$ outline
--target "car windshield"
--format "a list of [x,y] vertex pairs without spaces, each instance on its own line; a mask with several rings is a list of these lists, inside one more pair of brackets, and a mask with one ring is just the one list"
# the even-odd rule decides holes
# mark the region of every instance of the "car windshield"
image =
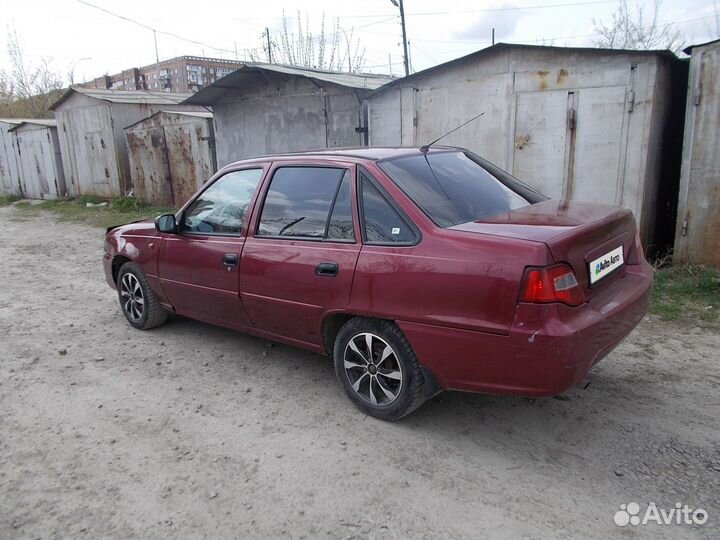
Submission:
[[546,200],[544,196],[505,172],[475,155],[459,151],[449,152],[432,152],[406,157],[391,159],[378,163],[385,173],[440,227],[451,227],[458,224],[482,219]]

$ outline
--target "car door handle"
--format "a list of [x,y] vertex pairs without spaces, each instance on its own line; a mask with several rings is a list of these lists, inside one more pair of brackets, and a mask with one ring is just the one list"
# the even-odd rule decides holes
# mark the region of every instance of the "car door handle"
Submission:
[[239,258],[238,259],[238,254],[230,253],[226,254],[224,254],[222,258],[222,264],[226,266],[230,271],[230,267],[235,266],[237,266]]
[[339,268],[337,263],[328,262],[324,262],[317,265],[315,269],[315,273],[320,276],[335,276],[338,274]]

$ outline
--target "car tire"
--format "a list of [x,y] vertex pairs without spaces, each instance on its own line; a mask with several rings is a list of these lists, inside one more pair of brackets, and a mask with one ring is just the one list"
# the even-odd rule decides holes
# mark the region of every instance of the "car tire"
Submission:
[[119,269],[117,280],[118,297],[122,311],[129,323],[135,328],[146,330],[162,325],[167,319],[168,313],[160,304],[155,294],[152,290],[145,276],[136,264],[132,262],[127,262]]
[[425,382],[422,371],[415,354],[407,339],[398,327],[390,321],[357,317],[347,322],[340,330],[334,343],[334,361],[336,374],[342,387],[351,401],[363,412],[378,419],[389,421],[399,420],[421,406],[425,400],[423,388]]

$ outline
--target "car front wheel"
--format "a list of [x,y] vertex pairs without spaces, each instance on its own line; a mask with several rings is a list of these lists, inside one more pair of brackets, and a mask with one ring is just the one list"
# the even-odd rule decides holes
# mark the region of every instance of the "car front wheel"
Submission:
[[127,262],[119,269],[117,280],[118,297],[123,313],[128,321],[133,327],[144,330],[156,327],[164,323],[167,318],[167,312],[160,304],[156,296],[150,287],[145,276],[135,263]]
[[335,341],[334,354],[334,361],[336,373],[342,387],[352,402],[362,411],[369,415],[384,420],[398,420],[418,408],[425,401],[423,389],[424,378],[415,354],[405,336],[396,325],[388,321],[357,317],[347,322],[341,329]]

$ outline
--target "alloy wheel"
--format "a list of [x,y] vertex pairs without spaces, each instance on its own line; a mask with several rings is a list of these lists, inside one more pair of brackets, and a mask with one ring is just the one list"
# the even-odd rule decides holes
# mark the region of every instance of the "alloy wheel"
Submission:
[[138,321],[142,318],[145,304],[142,288],[136,276],[131,273],[125,273],[122,277],[120,285],[120,294],[123,309],[130,319],[134,321]]
[[365,401],[375,406],[383,406],[388,405],[396,400],[401,391],[403,383],[403,370],[395,352],[387,342],[375,334],[366,332],[357,334],[351,338],[345,348],[343,360],[346,374],[351,386],[355,393]]

